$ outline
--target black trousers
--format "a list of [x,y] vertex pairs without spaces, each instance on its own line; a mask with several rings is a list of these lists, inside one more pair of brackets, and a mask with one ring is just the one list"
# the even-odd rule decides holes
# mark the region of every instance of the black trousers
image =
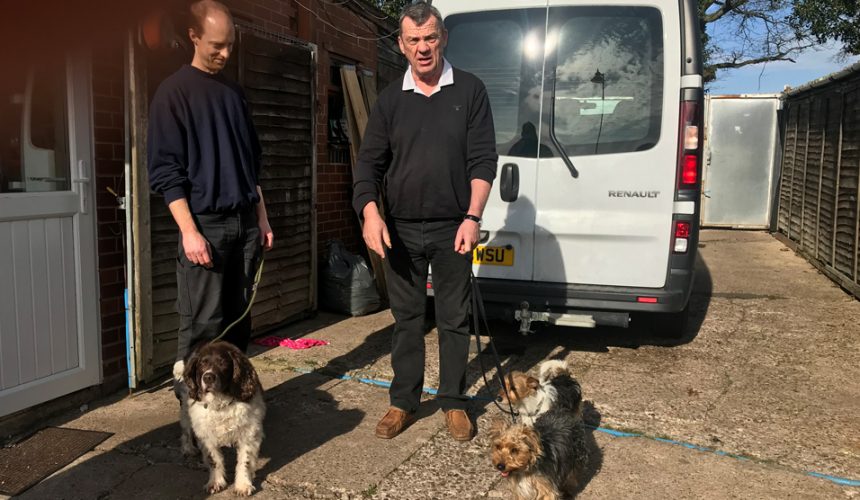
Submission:
[[394,378],[389,392],[391,405],[411,413],[418,409],[424,380],[425,344],[426,284],[429,264],[432,268],[435,297],[436,321],[439,336],[440,380],[437,399],[444,410],[465,409],[468,399],[465,395],[465,376],[469,348],[470,276],[471,254],[461,255],[454,251],[454,240],[461,220],[413,221],[396,220],[389,217],[387,221],[392,247],[387,253],[386,275],[391,309],[395,319],[394,334],[392,344],[392,363]]
[[[177,262],[177,307],[179,314],[179,326],[177,360],[181,360],[197,341],[216,338],[227,326],[240,317],[247,307],[262,250],[256,213],[253,207],[238,212],[194,215],[198,229],[209,242],[213,267],[208,269],[191,263],[186,257],[180,234]],[[244,352],[247,348],[251,331],[251,318],[249,314],[222,339],[232,343]]]

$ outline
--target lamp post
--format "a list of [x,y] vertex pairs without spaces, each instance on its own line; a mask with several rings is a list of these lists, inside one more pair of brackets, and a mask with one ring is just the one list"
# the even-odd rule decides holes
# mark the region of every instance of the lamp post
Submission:
[[604,114],[605,96],[605,75],[599,71],[599,67],[591,79],[592,83],[601,85],[601,94],[600,117],[600,122],[596,141],[595,142],[595,147],[594,154],[597,154],[600,138],[602,131],[602,127]]

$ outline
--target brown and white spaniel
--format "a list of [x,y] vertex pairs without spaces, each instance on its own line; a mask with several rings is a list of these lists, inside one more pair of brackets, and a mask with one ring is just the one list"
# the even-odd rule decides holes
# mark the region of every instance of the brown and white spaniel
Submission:
[[248,359],[238,348],[227,342],[218,341],[197,346],[185,360],[179,394],[181,403],[182,451],[187,454],[194,453],[191,429],[196,437],[205,462],[211,473],[205,490],[212,494],[226,488],[224,458],[220,448],[226,446],[236,447],[237,461],[234,488],[236,495],[249,496],[254,492],[253,478],[256,471],[258,454],[264,434],[263,421],[266,411],[262,388],[256,372]]

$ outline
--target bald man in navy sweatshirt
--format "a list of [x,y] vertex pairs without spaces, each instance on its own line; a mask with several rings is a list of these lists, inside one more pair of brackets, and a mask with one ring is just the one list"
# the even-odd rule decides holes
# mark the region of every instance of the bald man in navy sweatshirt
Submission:
[[[195,342],[214,338],[241,316],[248,304],[254,276],[263,250],[272,249],[273,237],[258,179],[261,159],[261,149],[241,87],[220,75],[233,49],[235,30],[229,10],[218,1],[204,0],[191,5],[192,25],[188,32],[195,50],[191,64],[183,66],[160,85],[151,103],[148,136],[148,167],[152,190],[162,194],[181,232],[177,256],[177,305],[180,318],[177,358],[173,373],[177,379],[182,375],[184,357]],[[230,330],[224,339],[246,351],[251,331],[250,316]]]

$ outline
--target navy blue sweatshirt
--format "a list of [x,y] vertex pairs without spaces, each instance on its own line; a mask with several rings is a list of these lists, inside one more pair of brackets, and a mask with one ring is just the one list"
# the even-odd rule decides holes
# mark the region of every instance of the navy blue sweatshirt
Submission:
[[151,188],[164,196],[167,205],[180,198],[186,198],[192,213],[227,212],[249,207],[259,202],[257,190],[261,150],[244,95],[240,87],[219,74],[212,75],[189,65],[185,65],[161,83],[151,103],[147,142],[149,176]]
[[454,84],[441,87],[438,92],[429,97],[411,90],[402,90],[403,78],[394,81],[381,93],[369,119],[358,157],[355,175],[353,206],[361,217],[364,206],[371,201],[379,202],[380,185],[385,195],[387,214],[398,219],[422,220],[462,218],[469,208],[471,193],[471,180],[480,179],[493,183],[498,165],[493,120],[485,85],[472,74],[453,68]]

